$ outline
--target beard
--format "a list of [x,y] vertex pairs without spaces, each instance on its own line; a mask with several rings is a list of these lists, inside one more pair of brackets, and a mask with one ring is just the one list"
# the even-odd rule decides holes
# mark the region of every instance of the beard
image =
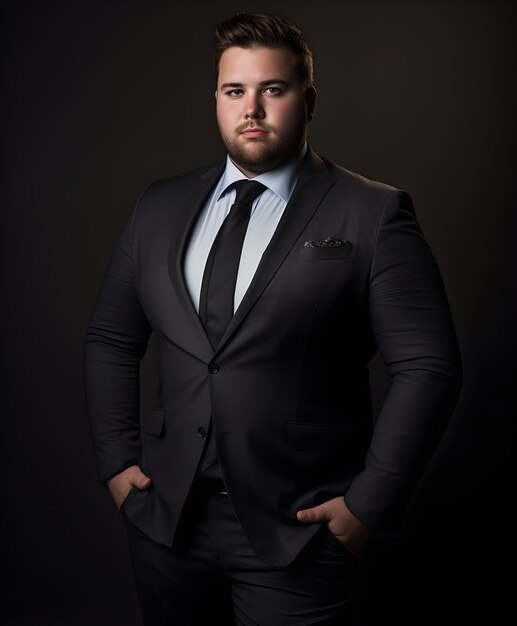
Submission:
[[302,119],[291,132],[280,135],[272,128],[260,124],[253,127],[269,131],[263,137],[246,139],[241,133],[244,128],[249,128],[249,123],[230,134],[224,134],[219,126],[221,138],[231,160],[238,166],[257,174],[263,173],[279,166],[299,149],[306,132],[306,125]]

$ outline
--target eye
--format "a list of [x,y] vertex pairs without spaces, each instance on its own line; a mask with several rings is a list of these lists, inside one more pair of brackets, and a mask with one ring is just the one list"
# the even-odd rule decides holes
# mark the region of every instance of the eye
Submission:
[[[236,96],[241,94],[242,92],[242,90],[238,88],[236,88],[226,92],[226,95],[232,96]],[[237,93],[238,92],[240,93]]]
[[278,87],[267,87],[265,91],[270,91],[271,95],[278,95],[282,93],[282,90]]

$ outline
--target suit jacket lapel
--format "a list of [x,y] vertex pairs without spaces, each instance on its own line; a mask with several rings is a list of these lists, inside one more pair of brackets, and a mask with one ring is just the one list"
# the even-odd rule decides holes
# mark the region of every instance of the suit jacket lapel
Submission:
[[[168,256],[168,263],[169,275],[178,295],[178,299],[185,315],[186,325],[178,329],[183,339],[193,354],[207,361],[213,357],[213,348],[191,299],[185,280],[183,270],[183,260],[192,230],[199,214],[203,208],[214,186],[225,169],[225,161],[221,161],[200,175],[197,184],[185,199],[183,205],[183,211],[178,211],[172,232]],[[175,198],[171,201],[176,205],[179,199]]]
[[217,348],[216,353],[220,351],[236,330],[274,276],[315,212],[327,192],[334,183],[323,162],[308,145],[307,154],[301,169],[297,184],[286,207],[273,236],[263,255],[252,280],[241,302],[227,328]]

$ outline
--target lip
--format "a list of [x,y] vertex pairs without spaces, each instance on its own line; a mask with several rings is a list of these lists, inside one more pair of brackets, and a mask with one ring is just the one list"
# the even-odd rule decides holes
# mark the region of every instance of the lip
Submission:
[[268,132],[261,129],[247,129],[241,133],[249,137],[259,137],[266,134]]

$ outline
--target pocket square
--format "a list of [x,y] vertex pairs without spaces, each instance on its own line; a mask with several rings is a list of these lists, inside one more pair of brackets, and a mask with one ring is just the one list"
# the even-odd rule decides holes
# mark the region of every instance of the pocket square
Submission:
[[304,247],[308,248],[317,247],[335,247],[352,246],[351,242],[335,238],[329,236],[323,240],[309,240],[304,243]]

